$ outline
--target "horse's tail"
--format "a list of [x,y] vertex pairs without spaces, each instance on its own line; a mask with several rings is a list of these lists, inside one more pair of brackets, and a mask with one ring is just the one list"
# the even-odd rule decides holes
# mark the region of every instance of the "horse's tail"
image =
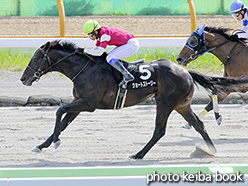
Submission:
[[207,90],[209,91],[209,90],[213,93],[220,95],[224,94],[225,96],[227,92],[244,92],[245,88],[248,88],[248,73],[247,73],[242,76],[238,78],[224,77],[215,77],[207,76],[195,71],[190,70],[188,71],[192,77],[195,84],[197,83],[202,86]]

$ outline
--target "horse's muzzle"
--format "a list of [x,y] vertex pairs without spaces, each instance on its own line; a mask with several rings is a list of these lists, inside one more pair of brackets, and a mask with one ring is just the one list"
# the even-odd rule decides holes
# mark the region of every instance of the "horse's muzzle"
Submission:
[[178,56],[176,59],[177,62],[181,65],[186,67],[189,61],[187,58],[184,58],[184,59]]
[[33,82],[37,79],[37,78],[33,76],[29,78],[21,77],[20,81],[21,81],[23,85],[30,86],[31,86]]

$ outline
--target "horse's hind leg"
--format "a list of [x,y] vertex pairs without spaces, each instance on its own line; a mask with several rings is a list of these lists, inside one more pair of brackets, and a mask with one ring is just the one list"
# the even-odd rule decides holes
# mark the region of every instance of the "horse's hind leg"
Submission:
[[[202,110],[198,116],[198,117],[201,121],[205,115],[212,110],[213,110],[213,103],[211,100],[206,107]],[[187,123],[186,124],[182,126],[182,127],[186,129],[190,129],[191,128],[191,124]]]
[[156,120],[155,129],[152,137],[150,140],[141,151],[140,150],[137,154],[130,156],[130,158],[135,159],[142,159],[152,147],[156,144],[159,139],[165,135],[166,126],[168,118],[170,114],[173,110],[174,109],[169,109],[168,105],[158,106],[157,104],[157,111]]
[[[198,116],[199,119],[202,120],[206,114],[212,110],[214,111],[215,117],[216,120],[218,125],[220,125],[222,121],[222,117],[219,113],[219,111],[218,102],[220,102],[224,99],[222,99],[218,101],[218,98],[217,95],[212,95],[212,99],[208,104],[200,113]],[[182,127],[186,129],[190,129],[191,127],[192,126],[188,123],[182,126]]]
[[207,132],[203,123],[196,115],[192,110],[190,104],[182,106],[181,106],[177,108],[176,107],[176,111],[180,113],[184,118],[187,122],[193,126],[197,132],[199,132],[201,136],[202,136],[208,147],[211,151],[212,153],[216,153],[216,149]]
[[220,125],[222,122],[222,117],[219,113],[218,98],[218,96],[216,95],[212,95],[212,100],[213,110],[215,115],[215,119],[216,119],[218,125]]
[[219,108],[218,103],[219,103],[224,100],[227,96],[228,94],[229,96],[230,92],[226,92],[226,94],[221,97],[219,97],[219,99],[217,94],[213,94],[212,97],[212,99],[201,113],[198,115],[199,119],[203,119],[203,118],[206,114],[212,110],[214,111],[215,117],[216,120],[218,125],[220,125],[222,121],[222,117],[219,113]]
[[[212,110],[213,110],[213,103],[211,100],[206,107],[202,110],[198,116],[198,117],[201,121],[205,115]],[[190,123],[186,123],[186,124],[182,126],[182,128],[189,129],[191,128],[191,124]]]
[[[79,112],[77,113],[67,113],[61,122],[61,131],[65,130],[66,127],[78,116]],[[43,148],[48,148],[51,144],[53,141],[53,139],[54,135],[52,134],[47,140],[40,145],[33,149],[32,151],[35,152],[41,152]]]

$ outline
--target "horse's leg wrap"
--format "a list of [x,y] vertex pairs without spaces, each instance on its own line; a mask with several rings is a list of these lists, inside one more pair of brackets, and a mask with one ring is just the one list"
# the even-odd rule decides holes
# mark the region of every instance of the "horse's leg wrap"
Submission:
[[218,96],[216,95],[212,95],[213,108],[214,114],[215,112],[215,117],[218,125],[220,125],[222,121],[222,117],[219,113],[218,100]]
[[[206,107],[202,110],[198,116],[198,117],[201,121],[207,113],[213,109],[213,103],[211,100]],[[189,129],[191,128],[191,125],[188,123],[186,123],[186,124],[182,126],[182,128]]]
[[199,119],[202,120],[206,114],[212,110],[213,108],[213,101],[211,100],[208,104],[201,112],[198,116]]
[[[206,109],[206,108],[202,110],[204,111],[200,111],[202,112],[198,115],[198,117],[201,121],[203,118],[208,112]],[[187,123],[186,124],[182,126],[182,127],[186,129],[190,129],[191,128],[191,124]]]

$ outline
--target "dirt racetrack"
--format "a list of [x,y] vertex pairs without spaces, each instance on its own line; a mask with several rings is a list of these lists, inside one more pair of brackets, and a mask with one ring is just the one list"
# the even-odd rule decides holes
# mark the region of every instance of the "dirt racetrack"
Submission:
[[[55,150],[52,144],[49,148],[38,154],[31,152],[33,148],[41,143],[50,135],[53,130],[57,107],[0,107],[0,132],[1,130],[0,139],[1,146],[0,155],[0,167],[66,167],[70,166],[74,167],[83,166],[124,166],[147,165],[183,165],[200,164],[204,165],[237,164],[248,164],[248,152],[247,145],[248,141],[247,134],[248,129],[247,122],[248,105],[221,105],[220,110],[224,119],[222,125],[218,126],[211,111],[203,120],[209,133],[218,151],[216,156],[196,155],[191,156],[195,149],[195,144],[204,142],[199,134],[193,129],[187,130],[180,127],[186,123],[178,113],[173,112],[170,117],[168,122],[166,135],[155,145],[143,160],[132,160],[127,157],[138,152],[150,138],[153,132],[155,116],[155,106],[141,105],[123,109],[119,111],[105,110],[98,110],[93,113],[81,113],[75,121],[62,133],[60,138],[62,143],[60,147]],[[194,105],[193,108],[198,114],[204,105]]]
[[[71,36],[82,36],[82,31],[83,25],[87,20],[91,19],[95,19],[103,26],[115,27],[119,27],[128,31],[136,36],[157,36],[164,35],[162,36],[175,35],[179,36],[182,35],[190,35],[191,31],[191,21],[190,16],[79,16],[73,17],[66,17],[65,22],[65,31],[66,35]],[[9,17],[0,17],[0,23],[1,27],[0,32],[0,37],[13,36],[54,36],[59,35],[59,17],[17,17],[11,16]],[[217,15],[198,15],[197,18],[197,24],[201,26],[205,24],[208,26],[225,27],[237,29],[242,27],[242,23],[233,19],[231,15],[227,16]]]

